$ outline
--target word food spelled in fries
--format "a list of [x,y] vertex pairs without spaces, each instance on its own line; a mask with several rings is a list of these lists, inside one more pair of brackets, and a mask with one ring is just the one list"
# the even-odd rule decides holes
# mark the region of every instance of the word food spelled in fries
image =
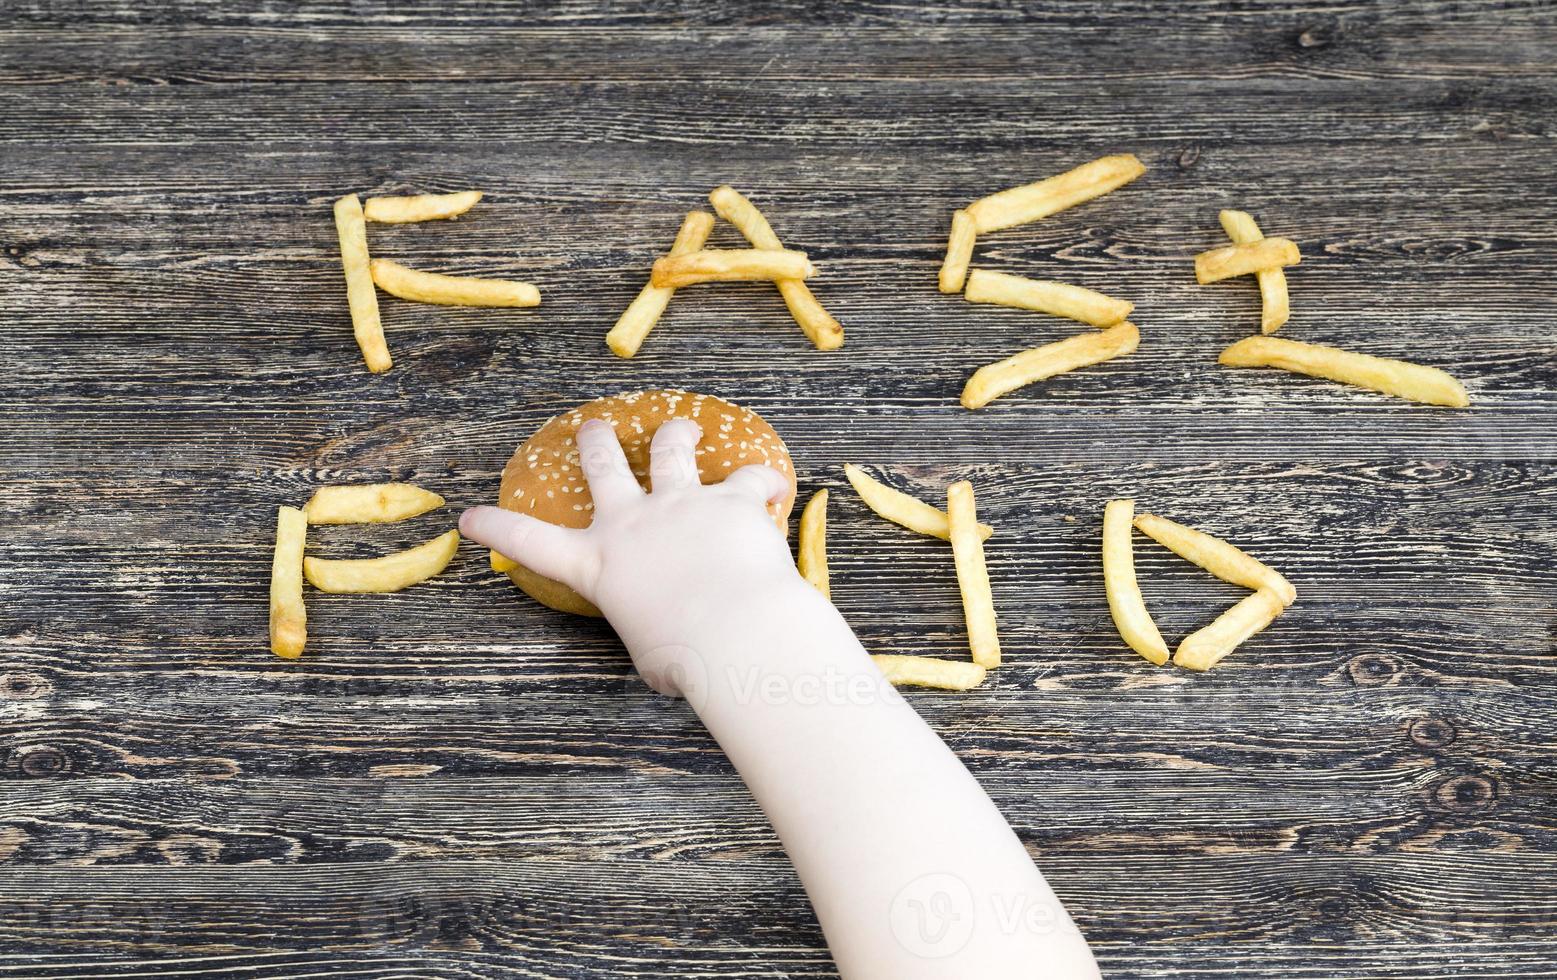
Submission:
[[804,253],[778,249],[704,249],[696,252],[662,257],[653,263],[650,282],[657,287],[681,287],[704,282],[796,279],[810,278],[816,271]]
[[1033,280],[1013,275],[975,268],[968,277],[964,295],[969,302],[992,304],[1043,312],[1100,327],[1108,327],[1124,321],[1134,308],[1134,303],[1116,299],[1085,288],[1054,282]]
[[1000,666],[1001,658],[993,599],[977,522],[973,487],[967,480],[949,486],[947,511],[950,529],[950,538],[974,663],[987,669]]
[[273,559],[270,593],[270,636],[271,650],[276,655],[290,660],[300,657],[306,643],[306,615],[302,595],[302,577],[307,521],[303,511],[282,505],[278,510],[277,531]]
[[392,360],[385,340],[369,265],[369,257],[363,213],[359,198],[353,194],[341,198],[335,202],[334,213],[347,289],[347,297],[355,336],[370,372],[381,373],[392,368]]
[[330,486],[318,488],[303,509],[309,524],[339,524],[392,523],[420,515],[444,505],[445,500],[439,495],[407,483],[389,483],[376,485]]
[[908,685],[956,691],[970,690],[982,683],[986,676],[986,668],[974,663],[959,662],[930,657],[899,655],[871,655],[872,660],[891,684]]
[[1034,183],[1006,190],[978,200],[966,208],[974,223],[976,232],[980,235],[1034,221],[1111,192],[1141,176],[1147,169],[1133,154],[1121,154],[1097,159],[1065,173]]
[[373,559],[349,560],[331,560],[308,557],[304,559],[303,570],[308,582],[326,593],[380,593],[395,592],[439,574],[454,557],[460,540],[458,530],[452,530],[415,547]]
[[[947,513],[931,505],[873,479],[857,466],[846,464],[844,468],[848,481],[871,510],[890,521],[915,532],[944,540],[950,541],[950,527]],[[993,534],[993,528],[980,522],[978,529],[980,541],[986,540]]]
[[[843,345],[843,328],[819,303],[804,282],[797,278],[777,279],[776,284],[794,319],[818,350],[833,350]],[[782,243],[763,214],[745,197],[729,185],[723,185],[710,193],[710,202],[720,216],[736,227],[756,249],[783,250]]]
[[1139,331],[1133,323],[1124,322],[1098,332],[1078,334],[1065,340],[1025,351],[978,369],[966,384],[961,396],[961,404],[967,409],[978,409],[1003,395],[1037,381],[1133,352],[1139,345]]
[[1137,582],[1133,563],[1132,528],[1134,500],[1117,499],[1108,502],[1104,511],[1102,555],[1105,587],[1111,615],[1121,636],[1129,646],[1152,663],[1160,666],[1168,660],[1169,652],[1159,630],[1147,610]]
[[1231,607],[1212,623],[1183,640],[1172,658],[1175,665],[1194,670],[1208,670],[1244,641],[1268,625],[1296,599],[1296,590],[1281,574],[1226,541],[1166,519],[1147,514],[1133,517],[1134,502],[1127,499],[1109,501],[1104,510],[1103,555],[1105,587],[1112,616],[1123,640],[1149,661],[1160,666],[1168,659],[1166,644],[1146,609],[1134,572],[1131,526],[1223,580],[1254,590],[1253,594]]
[[[1262,299],[1262,317],[1261,332],[1267,335],[1276,332],[1290,317],[1290,308],[1286,278],[1282,268],[1267,268],[1255,273]],[[1264,237],[1254,218],[1246,212],[1238,210],[1222,210],[1219,214],[1219,220],[1228,237],[1236,244],[1251,244],[1261,241]]]
[[373,259],[369,265],[373,280],[378,287],[399,298],[429,304],[480,307],[534,307],[542,303],[538,288],[528,282],[455,276],[415,271],[387,259]]
[[1207,284],[1227,279],[1298,264],[1302,258],[1297,245],[1286,238],[1262,238],[1249,243],[1226,246],[1199,253],[1195,257],[1195,273],[1199,284]]
[[393,592],[441,573],[457,551],[459,535],[454,529],[417,547],[373,560],[326,560],[304,555],[308,524],[359,524],[396,522],[423,514],[445,504],[442,497],[411,484],[389,483],[370,485],[319,487],[303,509],[279,507],[270,597],[270,631],[272,652],[290,660],[300,656],[306,643],[306,619],[302,591],[304,578],[321,591],[337,593]]
[[[612,352],[623,358],[633,357],[666,308],[675,291],[674,287],[659,287],[650,282],[646,284],[606,336],[606,343]],[[673,256],[685,255],[702,249],[714,226],[714,216],[702,211],[692,211],[686,215],[668,255]]]
[[1460,382],[1442,370],[1405,361],[1379,357],[1274,337],[1256,336],[1246,338],[1223,350],[1218,359],[1219,364],[1236,367],[1271,367],[1352,385],[1426,404],[1459,408],[1470,405],[1468,394]]
[[809,500],[802,513],[799,524],[798,569],[803,578],[830,599],[830,587],[826,548],[826,511],[829,491],[821,489]]
[[456,193],[379,197],[369,198],[364,207],[364,214],[367,221],[378,223],[409,223],[452,218],[468,211],[483,198],[481,191],[465,191]]

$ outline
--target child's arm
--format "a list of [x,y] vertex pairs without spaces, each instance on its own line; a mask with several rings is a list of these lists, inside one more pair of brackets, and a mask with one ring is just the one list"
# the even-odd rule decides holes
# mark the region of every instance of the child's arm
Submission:
[[475,508],[460,521],[465,534],[578,591],[597,605],[619,632],[645,679],[658,690],[685,695],[732,760],[772,822],[808,891],[842,975],[849,980],[1088,978],[1099,976],[1087,945],[1001,815],[967,770],[882,677],[836,609],[796,573],[785,542],[762,506],[787,490],[785,477],[764,467],[746,467],[718,485],[698,485],[693,453],[699,433],[694,422],[668,422],[652,437],[652,494],[640,490],[608,424],[587,422],[576,436],[595,504],[595,522],[585,531],[563,529],[495,508]]

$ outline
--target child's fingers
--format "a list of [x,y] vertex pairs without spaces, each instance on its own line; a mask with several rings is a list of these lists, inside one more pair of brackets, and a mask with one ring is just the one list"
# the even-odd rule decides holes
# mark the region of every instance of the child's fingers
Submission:
[[722,486],[732,489],[736,492],[748,495],[765,504],[782,498],[789,490],[789,479],[772,467],[762,464],[750,464],[737,470],[724,480]]
[[692,419],[676,419],[663,423],[652,437],[650,448],[651,491],[656,493],[666,490],[682,490],[698,485],[699,481],[695,450],[702,433],[701,427]]
[[613,428],[607,423],[594,418],[583,424],[577,432],[576,439],[581,465],[589,486],[597,515],[610,512],[631,501],[642,497],[643,492],[631,470]]
[[549,524],[527,515],[488,506],[479,506],[467,510],[460,516],[459,527],[463,535],[505,555],[539,575],[556,580],[576,589],[583,570],[587,564],[587,545],[582,531]]

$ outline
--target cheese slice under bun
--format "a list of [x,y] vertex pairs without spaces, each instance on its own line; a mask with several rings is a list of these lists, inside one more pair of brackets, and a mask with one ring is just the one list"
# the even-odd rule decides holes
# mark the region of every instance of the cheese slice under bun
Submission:
[[[716,483],[748,464],[769,464],[789,478],[788,494],[767,508],[786,535],[796,492],[794,468],[786,446],[769,424],[756,414],[717,397],[678,390],[648,390],[599,398],[550,419],[518,449],[503,471],[498,506],[565,527],[586,528],[593,519],[593,500],[579,462],[574,436],[584,421],[598,418],[613,426],[633,473],[647,490],[649,484],[650,440],[661,424],[672,419],[689,418],[701,424],[702,437],[695,450],[701,482]],[[601,616],[597,608],[568,587],[519,565],[506,574],[527,595],[556,610],[582,615]]]

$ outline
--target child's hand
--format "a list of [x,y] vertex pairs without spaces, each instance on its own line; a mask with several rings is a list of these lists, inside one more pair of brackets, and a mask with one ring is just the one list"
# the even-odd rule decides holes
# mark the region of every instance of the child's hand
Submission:
[[798,577],[786,542],[764,505],[785,495],[788,479],[768,466],[752,465],[736,470],[720,484],[700,484],[694,454],[701,428],[688,418],[663,423],[651,440],[650,493],[645,493],[631,472],[612,426],[596,419],[584,423],[575,435],[581,463],[594,503],[593,522],[586,530],[564,528],[496,507],[477,507],[465,512],[460,522],[461,533],[510,557],[539,574],[562,582],[596,605],[618,631],[652,686],[664,689],[641,660],[642,652],[687,641],[682,630],[706,608]]

